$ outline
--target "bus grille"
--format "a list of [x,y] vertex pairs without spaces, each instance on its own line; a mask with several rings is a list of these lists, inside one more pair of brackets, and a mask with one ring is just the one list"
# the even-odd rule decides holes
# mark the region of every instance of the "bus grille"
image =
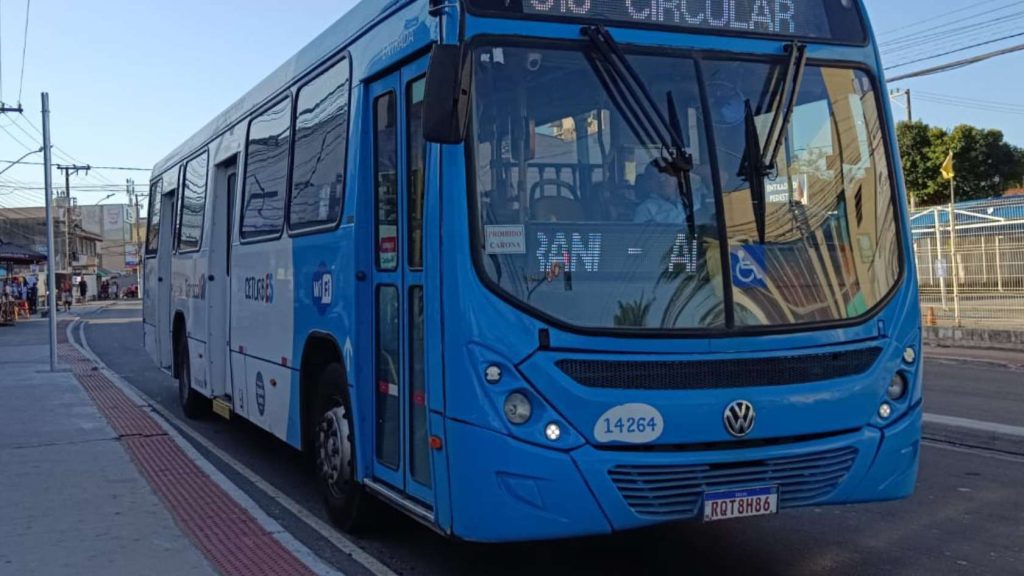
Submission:
[[689,519],[698,515],[704,492],[762,486],[779,486],[779,508],[806,506],[823,500],[833,493],[848,474],[857,456],[857,449],[851,447],[798,456],[759,461],[721,464],[677,466],[667,465],[619,465],[609,469],[610,478],[629,506],[637,515],[657,519]]
[[867,372],[881,355],[882,348],[872,347],[831,353],[748,359],[682,361],[619,361],[563,359],[556,362],[556,366],[565,374],[583,386],[608,389],[665,390],[703,390],[803,384],[847,377]]

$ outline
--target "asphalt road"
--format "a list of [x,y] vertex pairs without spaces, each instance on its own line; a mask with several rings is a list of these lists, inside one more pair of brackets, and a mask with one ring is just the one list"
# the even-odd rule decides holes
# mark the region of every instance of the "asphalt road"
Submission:
[[1024,427],[1024,370],[1010,368],[991,363],[940,358],[928,358],[926,354],[925,373],[925,410],[930,413]]
[[[397,573],[417,575],[477,574],[757,574],[762,575],[853,574],[1024,574],[1024,493],[1019,484],[1024,475],[1024,458],[928,443],[923,447],[921,475],[916,496],[904,502],[784,511],[780,516],[708,525],[686,524],[605,537],[560,542],[491,546],[450,542],[397,513],[385,522],[387,529],[352,541]],[[1024,403],[1024,373],[991,365],[928,360],[926,366],[927,411],[1021,426]],[[285,445],[243,422],[211,420],[188,423],[193,429],[317,517],[325,519],[306,460]],[[151,363],[143,348],[139,305],[117,306],[90,317],[85,336],[94,352],[128,382],[180,417],[174,381]],[[296,537],[324,559],[348,574],[366,574],[366,570],[214,455],[201,449],[211,462]]]

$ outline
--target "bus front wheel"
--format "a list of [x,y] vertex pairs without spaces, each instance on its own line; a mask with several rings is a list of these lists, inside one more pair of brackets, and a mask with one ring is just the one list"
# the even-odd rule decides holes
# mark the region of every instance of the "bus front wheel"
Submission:
[[348,532],[359,532],[369,528],[371,512],[372,498],[356,478],[356,460],[354,427],[348,397],[344,388],[340,388],[340,393],[334,393],[344,381],[345,375],[342,365],[335,363],[328,366],[321,375],[319,388],[321,395],[319,410],[321,417],[315,434],[316,446],[315,450],[317,474],[324,494],[328,514],[339,527]]

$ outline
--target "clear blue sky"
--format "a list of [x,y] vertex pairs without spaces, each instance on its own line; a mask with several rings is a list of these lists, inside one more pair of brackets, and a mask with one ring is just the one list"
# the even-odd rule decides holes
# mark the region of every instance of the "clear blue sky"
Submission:
[[[55,160],[69,163],[69,156],[91,165],[149,167],[280,64],[351,7],[355,0],[237,0],[233,2],[109,0],[82,2],[67,0],[36,1],[32,6],[22,102],[31,123],[40,126],[40,91],[51,92],[54,143],[63,151]],[[1024,109],[1024,51],[943,75],[903,82],[897,86],[923,93],[914,103],[915,118],[946,127],[966,123],[1002,129],[1010,142],[1024,147],[1024,111],[1010,114],[936,103],[934,95],[1010,103]],[[944,11],[998,9],[1012,0],[865,0],[883,42],[920,29],[906,27]],[[2,46],[3,101],[17,103],[25,10],[23,0],[9,0],[0,6],[0,42]],[[41,186],[42,167],[19,166],[0,176],[0,207],[42,205],[41,190],[12,190],[11,186]],[[98,170],[74,183],[86,186],[122,185],[131,176],[144,188],[148,174]],[[25,119],[0,118],[0,125],[28,146],[36,148],[38,136]],[[27,150],[0,129],[0,160],[15,160]],[[1006,24],[993,24],[1020,31],[1024,26],[1007,18],[1024,10],[1024,0],[1017,0],[1018,8],[994,12],[992,18],[1007,17]],[[75,192],[81,204],[94,204],[110,192],[96,189]],[[893,55],[887,65],[911,58],[914,50],[928,50],[948,43],[940,41]],[[988,38],[999,31],[991,26],[978,30],[979,37]],[[1017,39],[978,49],[984,51],[1021,41]],[[123,192],[106,202],[124,201]],[[931,63],[922,63],[901,70],[915,70]],[[901,118],[906,112],[897,106],[894,112]]]

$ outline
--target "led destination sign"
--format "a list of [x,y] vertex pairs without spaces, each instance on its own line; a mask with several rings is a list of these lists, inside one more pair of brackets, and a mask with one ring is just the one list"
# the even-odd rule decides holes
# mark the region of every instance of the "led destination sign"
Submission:
[[652,25],[712,32],[767,36],[795,37],[854,43],[862,43],[866,36],[854,0],[468,0],[476,10],[504,15],[578,20],[613,25]]
[[690,276],[698,273],[702,266],[703,252],[700,238],[681,232],[679,225],[549,224],[532,223],[525,227],[525,244],[523,254],[530,262],[526,267],[532,274],[554,278],[565,272],[576,274],[583,278],[619,278],[658,277],[663,274]]

